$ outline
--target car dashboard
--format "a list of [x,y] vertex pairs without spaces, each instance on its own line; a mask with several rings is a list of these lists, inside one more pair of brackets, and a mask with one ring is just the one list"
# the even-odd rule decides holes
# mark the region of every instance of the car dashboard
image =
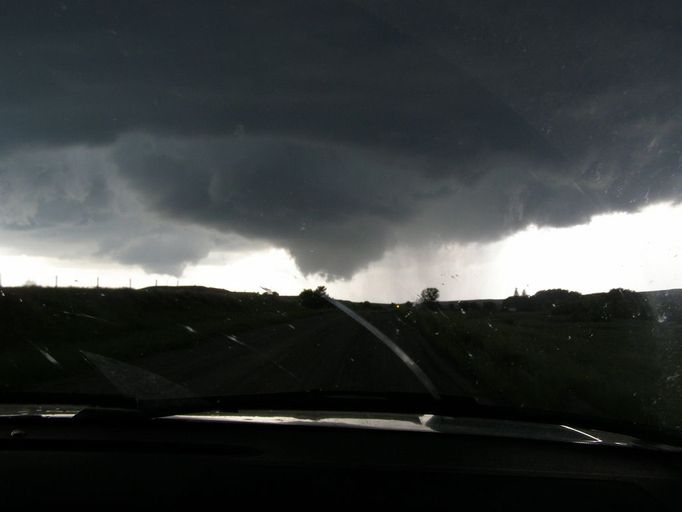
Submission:
[[450,422],[431,418],[392,419],[342,418],[320,420],[272,412],[235,416],[186,416],[152,419],[76,419],[70,415],[4,417],[0,421],[0,499],[4,505],[78,505],[104,507],[150,506],[172,508],[207,505],[311,508],[377,506],[383,507],[456,508],[494,510],[675,510],[682,494],[680,454],[675,450],[656,449],[619,442],[595,442],[592,434],[563,427],[564,438],[549,435],[553,431],[524,426],[514,429],[508,424],[484,427],[475,420]]

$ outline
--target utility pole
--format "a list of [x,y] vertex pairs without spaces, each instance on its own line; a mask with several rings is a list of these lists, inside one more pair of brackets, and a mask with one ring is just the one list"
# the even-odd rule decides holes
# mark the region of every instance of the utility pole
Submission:
[[58,288],[58,276],[55,276],[55,288]]
[[96,282],[96,288],[99,288],[99,277],[97,277]]
[[133,288],[132,287],[132,281],[129,277],[129,289]]

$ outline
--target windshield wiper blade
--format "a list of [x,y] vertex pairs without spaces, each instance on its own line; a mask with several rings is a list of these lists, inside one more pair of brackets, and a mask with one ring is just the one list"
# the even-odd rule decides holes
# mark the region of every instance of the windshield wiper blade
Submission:
[[332,305],[361,325],[383,343],[413,374],[430,394],[434,400],[440,399],[440,393],[429,376],[424,371],[415,360],[411,357],[389,337],[368,321],[357,313],[340,302],[332,298],[325,294],[323,298]]
[[[138,407],[143,413],[154,417],[205,412],[218,412],[235,413],[246,410],[313,411],[339,412],[427,414],[433,414],[436,409],[443,410],[443,403],[426,393],[390,393],[303,391],[266,394],[250,394],[178,399],[162,399],[138,400]],[[468,397],[450,397],[447,401],[450,408],[469,408],[476,407],[476,399]]]
[[[345,392],[304,391],[285,393],[233,395],[190,398],[137,399],[120,395],[107,395],[18,392],[0,392],[0,404],[9,405],[70,406],[78,410],[72,420],[106,423],[153,420],[176,416],[209,415],[213,413],[238,414],[244,412],[284,412],[295,415],[299,412],[307,417],[314,416],[324,418],[342,414],[380,414],[431,415],[446,418],[469,418],[523,422],[551,425],[561,425],[625,435],[648,442],[665,443],[674,446],[682,446],[682,434],[648,425],[635,424],[599,417],[580,415],[562,412],[494,405],[480,402],[476,398],[446,395],[437,400],[427,394],[413,393],[367,393]],[[437,430],[437,422],[432,425]]]
[[682,434],[663,430],[654,426],[637,424],[600,417],[537,409],[497,405],[480,401],[474,397],[446,395],[436,399],[425,393],[374,393],[306,391],[286,393],[234,395],[181,399],[138,400],[138,412],[142,417],[157,418],[197,414],[254,412],[271,411],[293,413],[302,413],[308,416],[328,417],[343,413],[427,415],[455,418],[471,418],[553,425],[562,425],[627,435],[640,439],[682,446]]

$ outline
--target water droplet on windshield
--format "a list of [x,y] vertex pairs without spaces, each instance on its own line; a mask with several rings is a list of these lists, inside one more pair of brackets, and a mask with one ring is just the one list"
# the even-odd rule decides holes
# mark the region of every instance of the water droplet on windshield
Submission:
[[658,315],[657,319],[658,323],[663,323],[667,321],[667,317],[666,313],[661,313],[663,314]]

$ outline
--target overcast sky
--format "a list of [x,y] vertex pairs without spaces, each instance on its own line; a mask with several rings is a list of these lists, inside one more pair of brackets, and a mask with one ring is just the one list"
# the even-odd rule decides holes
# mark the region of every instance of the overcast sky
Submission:
[[58,272],[64,284],[88,282],[100,274],[113,284],[183,282],[243,289],[275,288],[289,294],[324,281],[340,297],[405,301],[423,286],[439,286],[447,298],[505,297],[517,286],[535,290],[558,286],[589,292],[615,286],[654,289],[682,286],[677,261],[682,217],[676,204],[682,196],[682,9],[678,2],[466,2],[310,1],[291,2],[118,2],[107,5],[78,2],[4,2],[0,7],[0,257],[3,285],[51,281]]

